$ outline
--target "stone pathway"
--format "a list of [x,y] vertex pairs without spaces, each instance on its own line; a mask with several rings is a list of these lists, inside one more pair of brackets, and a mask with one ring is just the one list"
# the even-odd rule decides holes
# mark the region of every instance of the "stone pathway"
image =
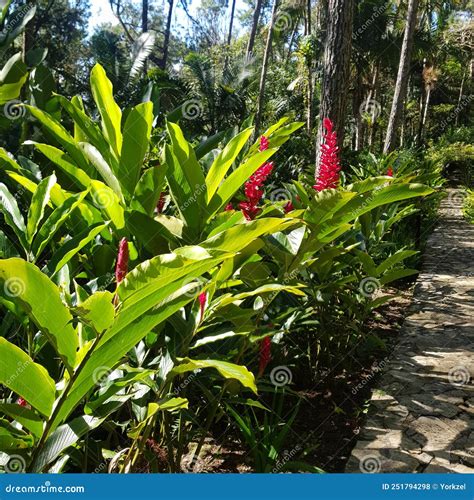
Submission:
[[429,238],[421,271],[415,289],[413,303],[402,328],[399,342],[391,355],[372,398],[368,418],[346,467],[346,472],[465,472],[474,472],[474,227],[462,218],[463,191],[448,188],[448,195],[441,204],[439,225]]

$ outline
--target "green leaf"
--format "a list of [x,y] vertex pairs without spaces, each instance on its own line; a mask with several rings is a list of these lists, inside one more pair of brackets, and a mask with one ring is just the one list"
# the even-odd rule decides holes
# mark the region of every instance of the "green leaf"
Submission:
[[227,204],[232,197],[258,168],[270,158],[274,154],[279,150],[277,149],[273,148],[257,153],[248,159],[231,173],[221,184],[216,192],[208,204],[207,212],[209,218],[213,215]]
[[237,380],[245,387],[250,388],[256,395],[257,391],[257,388],[255,384],[255,377],[246,367],[223,361],[217,360],[193,360],[185,357],[184,359],[180,360],[180,364],[174,367],[167,377],[171,379],[177,375],[198,369],[213,368],[217,370],[223,378]]
[[33,407],[45,416],[50,416],[55,398],[55,383],[44,367],[36,363],[23,351],[3,338],[0,338],[0,384],[4,385],[27,401]]
[[415,269],[394,269],[396,270],[390,271],[383,276],[380,280],[381,286],[403,278],[417,274],[419,271]]
[[59,456],[64,450],[77,442],[83,435],[99,426],[106,418],[97,418],[85,415],[75,419],[71,422],[58,427],[50,436],[45,443],[32,466],[32,472],[42,472],[44,468]]
[[32,433],[35,437],[39,438],[43,431],[43,421],[33,410],[15,403],[7,404],[9,403],[0,404],[0,413],[7,415],[15,420]]
[[62,245],[58,251],[54,253],[52,258],[47,265],[47,269],[51,277],[52,277],[75,255],[84,247],[94,239],[101,231],[107,227],[108,223],[103,224],[99,222],[88,228],[76,236],[70,239]]
[[91,326],[92,326],[97,333],[101,333],[110,327],[114,320],[115,312],[113,304],[113,294],[108,291],[98,291],[89,297],[78,306],[72,309],[73,313],[81,318],[82,321]]
[[81,188],[87,188],[91,181],[90,177],[80,168],[75,165],[73,159],[65,153],[59,149],[47,144],[38,143],[33,141],[25,141],[24,145],[32,145],[51,161],[64,171],[73,182]]
[[117,178],[99,151],[92,145],[88,143],[80,143],[79,145],[84,152],[86,156],[101,176],[104,181],[117,195],[120,199],[124,199],[123,198],[121,187],[119,182]]
[[55,175],[54,174],[42,180],[37,186],[32,198],[28,213],[27,226],[27,240],[30,245],[37,231],[39,223],[40,223],[43,217],[46,206],[49,203],[50,195],[52,189],[57,180]]
[[129,112],[124,126],[123,135],[123,142],[117,176],[122,187],[131,195],[134,193],[140,174],[145,156],[149,146],[153,117],[153,105],[150,101],[138,105]]
[[38,231],[33,241],[32,250],[37,260],[44,249],[51,240],[62,225],[70,216],[74,210],[78,207],[88,193],[88,190],[81,193],[74,195],[69,198],[62,204],[54,210]]
[[97,63],[93,68],[91,72],[90,80],[93,97],[102,119],[102,127],[104,135],[118,158],[120,155],[122,147],[122,141],[121,124],[122,114],[120,108],[115,101],[113,97],[113,91],[112,84],[108,78],[102,66]]
[[389,257],[377,267],[377,271],[378,275],[382,275],[386,271],[395,265],[412,256],[417,254],[419,252],[412,250],[399,250],[393,254]]
[[23,308],[33,322],[43,333],[54,347],[70,371],[74,368],[78,344],[78,337],[71,323],[72,317],[68,310],[61,300],[58,287],[34,265],[19,258],[12,258],[0,261],[0,279],[3,283],[5,294],[12,300]]
[[116,229],[120,230],[125,227],[125,212],[119,197],[112,189],[102,182],[94,179],[90,184],[92,200],[96,207],[104,212],[109,217]]
[[208,205],[228,171],[235,161],[237,157],[253,132],[253,127],[250,127],[238,134],[230,141],[216,158],[210,168],[206,177],[207,193],[206,201]]
[[83,153],[76,142],[66,129],[62,126],[60,122],[47,113],[33,106],[26,105],[27,108],[35,118],[39,120],[44,127],[49,131],[62,146],[77,165],[84,170],[87,174],[92,173],[87,161]]
[[26,227],[15,197],[11,194],[6,185],[0,182],[0,211],[4,214],[5,221],[13,230],[18,238],[22,246],[26,249],[29,247],[25,237],[26,231]]
[[144,210],[147,215],[153,216],[162,192],[164,191],[165,177],[167,168],[167,164],[165,163],[159,166],[150,168],[144,171],[136,186],[133,198],[132,205],[135,209],[134,201],[138,202],[139,206],[139,209]]

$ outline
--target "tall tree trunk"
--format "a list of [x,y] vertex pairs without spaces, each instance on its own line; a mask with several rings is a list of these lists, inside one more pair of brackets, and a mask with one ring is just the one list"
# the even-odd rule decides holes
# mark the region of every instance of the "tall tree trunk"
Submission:
[[465,81],[466,77],[466,71],[464,71],[460,87],[459,96],[458,98],[457,111],[455,115],[455,126],[457,127],[459,123],[459,112],[461,105],[463,97]]
[[[313,85],[312,59],[306,59],[307,65],[307,114],[307,131],[310,135],[313,125],[313,92],[314,94]],[[306,34],[310,37],[312,33],[311,16],[311,0],[307,0],[306,8],[305,25]]]
[[[337,134],[340,148],[342,148],[345,117],[346,117],[346,104],[349,84],[351,51],[352,47],[352,36],[354,9],[354,0],[328,0],[328,24],[324,56],[323,78],[321,92],[320,118],[328,117],[333,121]],[[322,119],[320,121],[316,143],[316,176],[319,171],[319,151],[322,138]]]
[[166,68],[169,51],[169,45],[171,32],[172,14],[173,14],[174,0],[168,0],[169,6],[165,33],[163,47],[163,55],[161,61],[161,70]]
[[259,87],[259,92],[255,117],[255,136],[258,136],[260,127],[263,109],[266,80],[266,77],[268,69],[268,65],[272,42],[274,25],[276,20],[279,0],[274,0],[272,11],[271,20],[268,32],[264,54]]
[[[376,104],[377,100],[379,87],[379,78],[380,64],[378,60],[375,64],[374,72],[372,81],[372,85],[370,90],[369,99]],[[377,106],[372,106],[370,121],[368,127],[367,141],[370,148],[372,146],[374,138],[376,127],[376,122],[377,118],[378,110]]]
[[230,45],[232,38],[233,25],[234,21],[235,12],[236,0],[232,0],[231,15],[229,24],[229,28],[227,41],[227,45]]
[[409,0],[405,31],[401,51],[400,60],[395,89],[386,135],[384,147],[384,153],[390,152],[396,147],[397,131],[402,114],[404,102],[406,97],[411,58],[417,15],[419,0]]
[[[148,31],[148,10],[149,6],[148,4],[148,0],[142,0],[142,33],[144,33]],[[146,75],[148,66],[147,64],[147,60],[145,58],[145,61],[143,65],[143,71],[144,75]]]
[[258,27],[259,21],[263,0],[256,0],[256,3],[253,15],[252,26],[248,43],[247,50],[247,58],[251,57],[253,50],[257,31]]

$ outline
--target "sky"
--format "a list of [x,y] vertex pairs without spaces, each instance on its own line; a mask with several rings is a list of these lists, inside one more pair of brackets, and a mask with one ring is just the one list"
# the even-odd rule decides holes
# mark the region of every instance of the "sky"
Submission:
[[[109,0],[90,0],[91,10],[91,16],[89,20],[89,33],[93,32],[96,26],[105,23],[110,23],[117,26],[118,22],[110,7]],[[187,17],[179,7],[179,2],[175,2],[178,6],[174,12],[173,19],[173,23],[179,23],[179,25],[186,27],[189,21]],[[201,4],[201,0],[192,0],[190,3],[188,0],[189,12],[192,14],[196,12],[197,7]],[[236,6],[237,12],[243,3],[241,0],[237,0]],[[163,0],[150,0],[150,2],[164,3]],[[141,0],[133,0],[140,4],[141,4]],[[229,8],[229,14],[230,12],[230,6]]]

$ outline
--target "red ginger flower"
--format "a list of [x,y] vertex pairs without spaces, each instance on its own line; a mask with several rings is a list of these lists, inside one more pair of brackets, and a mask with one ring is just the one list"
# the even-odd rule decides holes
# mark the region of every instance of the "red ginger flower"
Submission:
[[160,196],[157,206],[157,213],[160,214],[164,211],[163,210],[165,202],[165,193],[161,191]]
[[271,340],[269,336],[263,338],[260,344],[259,361],[259,370],[258,375],[261,376],[271,359]]
[[393,177],[394,172],[392,166],[389,166],[386,173],[387,176]]
[[226,205],[225,210],[226,211],[233,211],[234,209],[233,204],[230,202]]
[[19,397],[17,401],[17,404],[20,406],[24,407],[28,406],[28,404],[26,400],[21,397]]
[[338,187],[339,181],[340,164],[339,155],[339,149],[337,145],[337,133],[333,130],[334,126],[332,122],[329,118],[324,118],[323,122],[323,126],[326,131],[323,135],[323,141],[320,152],[320,164],[319,175],[316,184],[312,187],[319,192],[328,189],[334,189]]
[[115,275],[117,284],[119,284],[124,278],[128,271],[129,251],[128,246],[128,242],[126,238],[122,238],[119,244],[118,254],[117,259],[115,271]]
[[294,210],[294,207],[292,201],[289,201],[285,204],[284,209],[285,213],[289,213],[290,211]]
[[[262,165],[249,179],[245,184],[244,191],[247,201],[242,202],[238,205],[247,220],[253,220],[257,215],[259,210],[257,206],[263,196],[263,190],[261,189],[267,178],[271,173],[273,169],[273,162],[267,162]],[[269,145],[269,139],[262,135],[260,139],[259,151],[264,151],[268,149]]]
[[268,138],[262,135],[260,138],[260,140],[259,151],[263,151],[267,150],[269,146],[269,142]]
[[199,302],[200,306],[200,320],[202,321],[204,314],[207,298],[207,294],[206,292],[202,292],[198,297]]

